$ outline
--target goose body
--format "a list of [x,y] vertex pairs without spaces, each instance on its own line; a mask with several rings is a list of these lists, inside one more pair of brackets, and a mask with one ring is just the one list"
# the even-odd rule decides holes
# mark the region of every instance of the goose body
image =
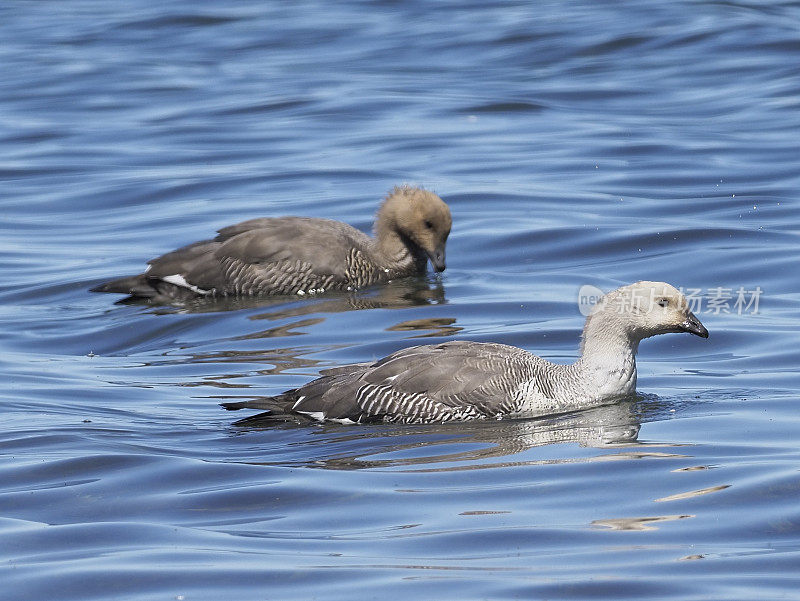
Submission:
[[329,219],[302,217],[282,217],[253,219],[220,229],[214,239],[196,242],[151,260],[144,273],[103,283],[91,291],[128,294],[131,298],[162,302],[208,296],[271,295],[297,295],[314,294],[332,290],[350,290],[414,274],[423,273],[429,259],[437,272],[445,269],[445,244],[451,228],[450,209],[436,194],[419,188],[403,186],[392,190],[379,209],[374,228],[375,237],[371,237],[347,224]]
[[598,406],[632,394],[636,391],[636,354],[640,340],[654,335],[671,332],[688,332],[706,338],[709,332],[691,312],[683,295],[669,284],[658,282],[640,282],[608,293],[595,307],[584,327],[579,360],[569,365],[556,364],[516,347],[501,344],[460,341],[411,347],[394,353],[376,362],[344,366],[325,371],[321,377],[300,387],[266,399],[222,404],[229,409],[249,408],[267,410],[271,416],[298,414],[321,420],[356,422],[376,421],[416,423],[553,414]]

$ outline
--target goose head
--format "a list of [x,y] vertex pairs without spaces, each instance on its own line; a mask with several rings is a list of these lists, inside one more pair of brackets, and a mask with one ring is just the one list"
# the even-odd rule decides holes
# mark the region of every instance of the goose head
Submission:
[[673,286],[664,282],[639,281],[606,294],[595,307],[589,319],[594,319],[601,314],[621,328],[635,341],[661,334],[686,332],[708,339],[708,331],[690,309],[689,303],[683,294]]
[[407,186],[400,186],[393,189],[381,207],[376,222],[376,234],[380,240],[387,228],[395,233],[416,258],[422,260],[429,259],[435,271],[440,272],[446,269],[445,248],[452,224],[451,214],[448,206],[440,197],[429,191],[419,188]]

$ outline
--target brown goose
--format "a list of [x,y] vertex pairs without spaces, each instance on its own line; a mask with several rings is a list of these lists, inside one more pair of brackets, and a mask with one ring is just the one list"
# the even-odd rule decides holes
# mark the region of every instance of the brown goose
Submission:
[[412,347],[396,352],[374,363],[356,364],[328,370],[323,376],[300,387],[267,399],[224,403],[227,409],[247,408],[268,410],[270,416],[297,414],[345,423],[375,421],[415,423],[555,414],[602,405],[635,393],[637,376],[635,356],[640,340],[659,334],[684,331],[707,339],[708,331],[692,313],[684,296],[671,285],[661,282],[639,282],[610,292],[603,297],[586,320],[582,338],[580,358],[572,365],[554,364],[519,348],[500,344],[459,341]]
[[91,291],[128,294],[130,298],[166,302],[204,296],[255,295],[301,295],[321,293],[330,290],[349,290],[424,272],[428,259],[437,272],[445,270],[445,244],[451,228],[451,216],[448,206],[436,194],[420,188],[401,186],[393,189],[383,202],[377,214],[372,238],[347,224],[327,219],[303,217],[258,218],[220,229],[216,238],[193,243],[151,260],[144,273],[111,281],[95,287]]

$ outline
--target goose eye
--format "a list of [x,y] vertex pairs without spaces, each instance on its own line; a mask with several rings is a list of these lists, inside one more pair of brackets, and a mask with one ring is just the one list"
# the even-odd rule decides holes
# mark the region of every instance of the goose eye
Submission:
[[666,308],[669,304],[669,303],[668,299],[662,298],[657,300],[657,303],[659,307]]
[[431,221],[427,220],[424,223],[425,227],[428,229],[433,229],[433,224]]

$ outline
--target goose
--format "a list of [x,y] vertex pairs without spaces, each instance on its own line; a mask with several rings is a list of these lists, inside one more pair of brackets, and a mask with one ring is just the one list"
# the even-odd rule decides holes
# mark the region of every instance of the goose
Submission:
[[449,207],[439,196],[425,189],[403,185],[392,189],[378,209],[373,238],[345,223],[322,218],[294,217],[256,218],[220,229],[216,238],[193,243],[151,260],[144,273],[111,281],[94,287],[90,291],[127,294],[129,299],[167,302],[203,297],[263,295],[297,295],[316,294],[331,290],[352,290],[410,275],[424,273],[429,259],[436,272],[445,270],[445,247],[452,223]]
[[593,308],[586,320],[581,339],[580,356],[573,364],[556,364],[514,346],[466,341],[452,341],[441,344],[416,346],[398,351],[376,362],[348,365],[327,370],[318,379],[273,397],[221,404],[228,409],[257,408],[268,412],[236,422],[245,423],[255,417],[301,415],[315,419],[352,423],[375,422],[424,423],[493,418],[498,419],[508,416],[530,417],[562,413],[604,405],[634,394],[637,380],[636,355],[640,341],[659,334],[684,331],[707,339],[708,331],[690,310],[687,300],[675,287],[663,282],[640,281],[605,294]]

